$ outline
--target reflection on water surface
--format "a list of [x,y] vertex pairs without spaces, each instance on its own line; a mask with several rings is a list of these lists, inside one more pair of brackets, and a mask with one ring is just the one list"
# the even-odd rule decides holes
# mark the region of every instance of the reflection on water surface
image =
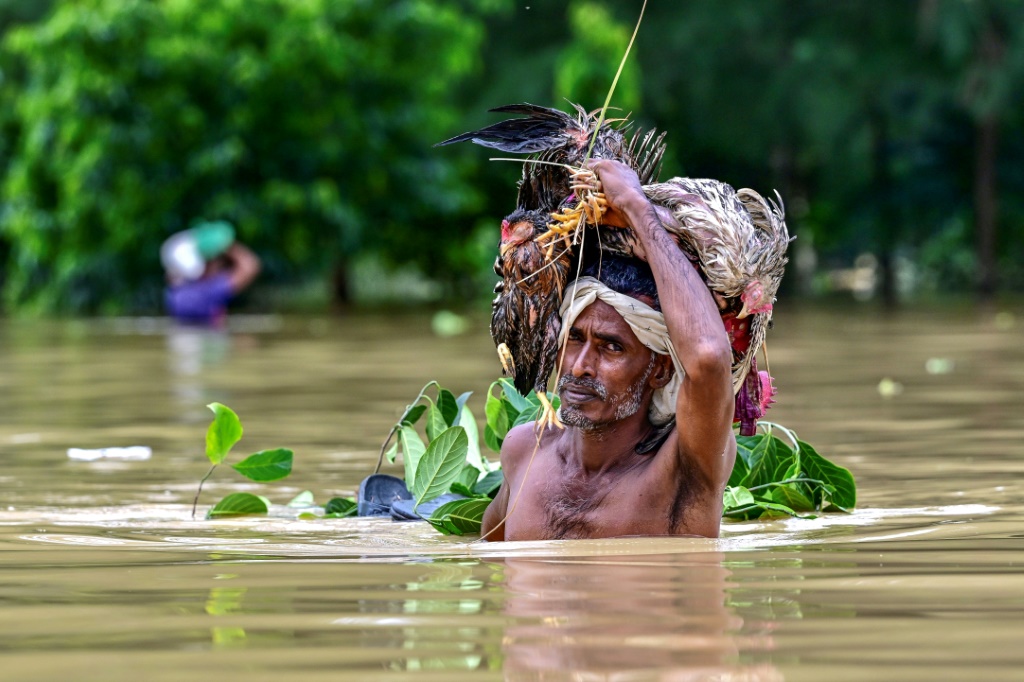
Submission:
[[[425,317],[236,318],[229,333],[168,328],[161,320],[0,323],[0,654],[5,680],[391,679],[408,674],[431,680],[708,680],[1017,679],[1024,659],[1021,475],[1024,471],[1024,348],[1017,340],[1024,323],[980,313],[896,316],[783,310],[770,340],[772,368],[782,395],[770,414],[858,475],[861,507],[852,515],[725,524],[721,540],[662,538],[492,544],[442,537],[425,525],[371,520],[301,521],[283,505],[266,518],[192,522],[188,509],[204,466],[205,403],[217,400],[235,408],[246,427],[239,454],[285,445],[296,450],[296,473],[279,484],[255,485],[224,469],[206,483],[201,505],[234,491],[253,490],[282,505],[306,488],[320,501],[351,491],[372,466],[381,440],[406,403],[429,378],[481,396],[497,369],[483,317],[470,335],[438,340]],[[151,446],[149,461],[70,461],[68,447]]]

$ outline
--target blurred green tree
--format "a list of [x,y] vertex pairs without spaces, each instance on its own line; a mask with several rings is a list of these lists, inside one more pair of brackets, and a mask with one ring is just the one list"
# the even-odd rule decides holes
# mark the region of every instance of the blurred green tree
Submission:
[[[0,51],[0,287],[9,310],[153,310],[159,301],[158,242],[201,218],[228,218],[266,260],[268,282],[328,278],[367,253],[389,266],[412,262],[459,299],[485,290],[500,218],[512,208],[519,168],[471,145],[431,149],[437,140],[496,121],[486,108],[523,101],[568,109],[567,98],[593,110],[602,103],[640,8],[637,0],[573,0],[561,3],[513,3],[509,0],[209,0],[86,0],[58,4],[50,16],[18,0],[0,0],[0,22],[42,21],[8,33]],[[845,267],[866,250],[878,256],[884,297],[896,299],[897,262],[909,255],[927,272],[919,281],[953,289],[972,278],[982,290],[1024,286],[1024,106],[1024,3],[1008,0],[900,0],[868,6],[861,0],[690,0],[685,3],[651,3],[612,105],[641,125],[669,131],[664,175],[711,176],[768,194],[777,188],[786,202],[797,253],[813,253],[822,267]]]
[[943,58],[947,79],[953,86],[944,90],[947,100],[962,110],[972,121],[974,132],[973,176],[972,180],[976,281],[979,293],[984,297],[991,297],[996,290],[998,279],[997,254],[999,215],[999,176],[1000,137],[1006,134],[1005,127],[1024,101],[1021,85],[1024,80],[1024,3],[996,0],[922,0],[922,34]]
[[388,2],[333,2],[329,0],[84,0],[60,5],[45,22],[15,30],[6,37],[3,49],[25,76],[5,86],[3,107],[10,107],[15,136],[0,194],[4,207],[0,229],[10,245],[3,296],[8,308],[40,312],[139,310],[155,308],[161,283],[157,249],[163,238],[199,219],[228,219],[261,255],[271,276],[301,278],[340,267],[356,253],[377,250],[398,261],[428,262],[443,280],[446,251],[468,233],[470,222],[449,219],[480,201],[459,155],[438,156],[429,146],[457,126],[456,87],[474,71],[483,36],[481,16],[502,6],[502,0],[399,0]]
[[[555,63],[554,96],[585,104],[585,108],[596,109],[603,105],[629,43],[633,30],[633,25],[617,21],[605,5],[591,0],[578,0],[570,5],[568,9],[571,39],[562,50]],[[641,103],[640,69],[635,56],[627,61],[616,87],[608,118],[616,118],[631,114]]]

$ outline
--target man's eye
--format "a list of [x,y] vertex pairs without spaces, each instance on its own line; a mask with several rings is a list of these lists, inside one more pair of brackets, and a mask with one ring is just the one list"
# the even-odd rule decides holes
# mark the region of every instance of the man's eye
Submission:
[[622,352],[623,349],[621,345],[613,342],[609,342],[606,346],[607,349],[613,352]]

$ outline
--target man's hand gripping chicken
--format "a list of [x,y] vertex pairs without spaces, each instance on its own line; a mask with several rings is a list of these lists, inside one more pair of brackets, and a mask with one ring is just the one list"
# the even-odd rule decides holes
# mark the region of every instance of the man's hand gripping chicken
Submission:
[[490,540],[520,540],[609,537],[635,535],[718,535],[722,509],[722,492],[733,466],[737,447],[732,429],[734,403],[730,372],[731,350],[719,312],[706,285],[663,226],[673,220],[668,211],[650,204],[634,171],[617,161],[599,160],[587,165],[599,178],[608,207],[602,222],[634,229],[649,270],[636,260],[607,258],[590,275],[567,285],[561,310],[564,357],[557,387],[565,430],[545,429],[538,433],[533,423],[509,431],[500,452],[505,482],[484,516],[483,535]]

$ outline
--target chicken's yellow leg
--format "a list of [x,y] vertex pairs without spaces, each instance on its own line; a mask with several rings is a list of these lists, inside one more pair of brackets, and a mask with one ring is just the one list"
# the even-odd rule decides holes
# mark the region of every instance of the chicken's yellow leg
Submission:
[[514,377],[516,372],[514,359],[508,347],[505,343],[500,343],[497,347],[497,353],[505,375]]
[[564,425],[558,416],[557,412],[550,403],[545,393],[539,391],[536,395],[542,406],[541,411],[537,419],[537,426],[538,430],[543,430],[549,427],[553,426],[564,430]]

